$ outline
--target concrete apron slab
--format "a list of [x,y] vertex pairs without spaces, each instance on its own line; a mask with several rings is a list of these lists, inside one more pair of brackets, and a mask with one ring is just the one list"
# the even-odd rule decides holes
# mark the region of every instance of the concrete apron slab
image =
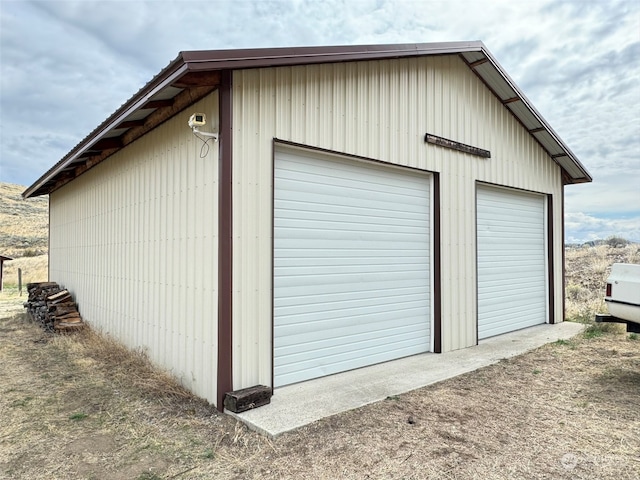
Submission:
[[245,423],[250,428],[272,438],[283,433],[311,423],[320,419],[382,400],[390,396],[400,394],[496,363],[502,359],[513,357],[560,339],[569,339],[582,331],[585,325],[569,322],[553,325],[541,325],[483,340],[476,346],[441,354],[428,353],[391,361],[275,389],[270,404],[240,414],[228,413]]

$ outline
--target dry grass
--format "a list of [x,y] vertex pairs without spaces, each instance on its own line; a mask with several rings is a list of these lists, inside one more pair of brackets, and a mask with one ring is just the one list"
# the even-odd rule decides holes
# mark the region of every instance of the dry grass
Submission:
[[0,254],[13,258],[46,254],[48,249],[48,196],[26,200],[22,199],[21,194],[26,188],[22,186],[0,182]]
[[[0,297],[0,478],[59,479],[93,478],[98,479],[323,479],[635,479],[640,477],[640,419],[636,410],[640,391],[640,338],[626,334],[619,325],[593,326],[574,340],[557,342],[481,370],[320,421],[271,441],[251,431],[188,393],[164,373],[153,368],[142,353],[128,351],[111,340],[87,331],[71,336],[51,336],[20,315],[20,301],[13,292]],[[636,251],[598,249],[568,252],[567,284],[599,290],[610,261],[638,259]],[[589,292],[574,304],[596,299],[600,293]]]
[[587,322],[591,321],[596,313],[606,313],[606,307],[603,300],[606,281],[613,263],[631,263],[640,264],[640,244],[630,244],[620,247],[611,247],[605,244],[594,247],[584,247],[566,248],[566,273],[565,277],[566,299],[566,317],[571,320]]
[[5,262],[3,278],[4,284],[4,288],[8,290],[16,290],[18,287],[18,269],[22,270],[22,279],[23,291],[26,292],[26,284],[32,282],[42,282],[48,280],[48,255],[38,255],[40,256],[18,258],[11,261]]

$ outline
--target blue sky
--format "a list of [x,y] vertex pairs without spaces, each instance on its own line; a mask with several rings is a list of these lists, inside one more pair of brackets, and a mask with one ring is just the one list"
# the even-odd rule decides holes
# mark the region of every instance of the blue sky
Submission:
[[617,234],[640,242],[640,2],[633,0],[540,0],[394,1],[390,0],[158,1],[22,1],[0,0],[0,182],[30,185],[183,50],[319,45],[333,45],[481,40],[595,178],[593,184],[566,186],[566,242],[581,242]]

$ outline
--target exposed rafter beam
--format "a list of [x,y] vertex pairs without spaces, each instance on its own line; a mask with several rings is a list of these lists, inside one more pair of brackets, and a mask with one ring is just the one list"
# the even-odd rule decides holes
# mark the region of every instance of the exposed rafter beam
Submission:
[[139,119],[141,120],[124,121],[117,125],[116,128],[127,128],[138,127],[144,125],[145,121],[145,119]]
[[510,98],[507,99],[501,101],[505,105],[507,104],[516,102],[522,100],[518,97],[514,97]]
[[172,106],[174,100],[172,99],[167,99],[165,100],[160,100],[150,101],[146,103],[142,106],[142,109],[155,109],[168,107]]
[[121,137],[107,137],[109,138],[104,138],[97,142],[92,148],[96,150],[101,150],[101,151],[114,148],[119,148],[123,147]]
[[216,87],[220,85],[221,75],[219,71],[202,71],[200,72],[192,72],[185,75],[171,85],[174,87],[179,88],[188,88],[196,86],[209,86]]
[[[175,115],[185,108],[201,99],[216,89],[212,86],[205,86],[186,89],[179,93],[170,103],[170,107],[164,108],[159,108],[153,112],[145,119],[143,124],[139,126],[130,128],[119,137],[104,138],[95,144],[97,145],[109,141],[112,146],[118,143],[119,147],[107,149],[96,155],[90,157],[81,165],[75,168],[72,174],[65,174],[60,180],[56,181],[55,185],[51,191],[54,191],[82,173],[105,160],[107,158],[147,133]],[[148,108],[147,104],[142,108]],[[117,128],[121,128],[119,124]]]
[[470,68],[474,69],[479,66],[489,61],[487,57],[483,58],[474,62],[468,64]]

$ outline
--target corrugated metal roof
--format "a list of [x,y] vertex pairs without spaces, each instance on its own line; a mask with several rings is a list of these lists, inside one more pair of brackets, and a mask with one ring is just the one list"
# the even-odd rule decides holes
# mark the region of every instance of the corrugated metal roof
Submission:
[[470,68],[505,105],[567,174],[569,183],[589,182],[593,179],[577,158],[537,111],[488,51],[481,41],[417,44],[304,47],[183,52],[58,162],[22,194],[26,198],[50,193],[146,133],[184,108],[197,101],[219,86],[221,71],[226,70],[384,59],[434,55],[460,55]]

